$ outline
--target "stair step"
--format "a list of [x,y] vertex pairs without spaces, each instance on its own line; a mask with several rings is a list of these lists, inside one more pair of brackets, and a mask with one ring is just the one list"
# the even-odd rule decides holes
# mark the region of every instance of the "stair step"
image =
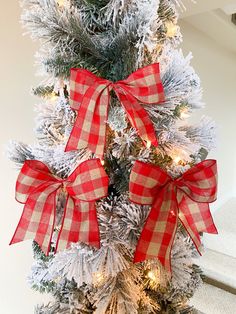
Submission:
[[214,251],[220,252],[226,255],[232,256],[236,259],[236,202],[236,198],[232,198],[226,202],[226,203],[213,213],[213,217],[219,233],[218,235],[204,234],[203,238],[203,242],[206,247]]
[[236,312],[236,296],[221,289],[215,287],[208,284],[205,284],[199,288],[196,292],[194,296],[190,301],[190,304],[200,311],[198,312],[200,313],[211,314],[235,314]]
[[195,259],[195,263],[200,266],[207,278],[208,282],[233,293],[235,293],[236,289],[236,258],[208,249],[206,250],[201,258]]

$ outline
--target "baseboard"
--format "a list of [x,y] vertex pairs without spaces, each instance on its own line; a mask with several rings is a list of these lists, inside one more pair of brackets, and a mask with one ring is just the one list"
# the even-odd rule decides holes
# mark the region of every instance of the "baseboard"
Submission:
[[236,288],[230,286],[226,284],[216,280],[206,276],[205,275],[204,282],[211,285],[228,292],[232,294],[236,295]]

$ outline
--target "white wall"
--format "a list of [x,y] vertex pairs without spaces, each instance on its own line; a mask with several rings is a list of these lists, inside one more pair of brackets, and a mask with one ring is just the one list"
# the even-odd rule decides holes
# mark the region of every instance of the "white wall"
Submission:
[[[219,145],[217,151],[211,155],[219,160],[220,179],[220,199],[233,193],[236,175],[235,140],[236,129],[235,116],[236,109],[235,104],[235,74],[236,67],[235,56],[227,52],[209,39],[185,23],[181,23],[185,38],[184,47],[185,51],[191,50],[195,56],[193,64],[201,77],[205,92],[204,99],[207,104],[205,113],[213,117],[219,126]],[[0,49],[1,91],[1,114],[0,133],[1,151],[3,151],[5,144],[12,138],[29,144],[33,141],[33,130],[34,124],[33,106],[35,99],[29,95],[30,87],[36,85],[38,80],[34,76],[35,68],[33,68],[35,47],[28,37],[22,37],[22,30],[18,22],[20,13],[17,1],[7,1],[0,13],[0,39],[3,44]],[[18,172],[12,163],[1,153],[0,158],[1,175],[0,186],[1,204],[0,215],[0,276],[1,280],[0,287],[0,312],[6,314],[33,314],[33,305],[48,299],[44,296],[40,296],[30,290],[26,282],[26,277],[32,264],[31,247],[30,241],[9,247],[8,245],[22,210],[22,206],[14,201],[14,188],[16,177]]]
[[1,280],[0,285],[0,313],[5,314],[33,314],[34,304],[42,301],[45,297],[39,296],[28,287],[26,280],[32,261],[31,245],[30,241],[9,247],[8,244],[11,238],[22,210],[22,206],[14,200],[14,190],[15,182],[18,171],[3,153],[6,144],[10,139],[14,139],[28,143],[33,142],[33,132],[34,122],[33,105],[35,101],[29,94],[30,88],[36,85],[36,79],[34,76],[35,68],[33,67],[34,59],[35,47],[29,37],[22,37],[22,29],[19,23],[20,13],[18,2],[14,0],[1,3],[0,18],[0,39],[1,43],[0,56],[0,71],[1,75],[0,92],[1,112],[0,117],[1,121],[0,126],[0,145],[1,149],[0,158],[0,194],[1,198],[0,213],[0,276]]
[[236,237],[235,220],[235,199],[233,199],[236,195],[236,102],[236,55],[228,51],[186,22],[181,22],[182,31],[184,38],[183,48],[185,52],[192,51],[194,56],[192,64],[200,76],[204,90],[204,99],[206,106],[202,113],[209,115],[215,120],[218,126],[218,145],[216,150],[211,152],[210,157],[216,158],[218,162],[219,180],[219,188],[218,199],[211,207],[219,234],[218,236],[207,234],[204,235],[204,245],[213,250],[231,256],[235,256],[235,249],[234,251]]
[[216,158],[218,162],[219,180],[219,187],[218,200],[214,206],[216,208],[221,206],[225,201],[231,197],[236,196],[236,55],[220,46],[203,33],[194,28],[187,22],[181,21],[180,26],[184,38],[183,47],[185,54],[192,50],[193,57],[192,64],[199,75],[201,79],[204,92],[204,100],[206,107],[201,113],[212,117],[217,122],[218,130],[217,149],[211,152],[209,157]]

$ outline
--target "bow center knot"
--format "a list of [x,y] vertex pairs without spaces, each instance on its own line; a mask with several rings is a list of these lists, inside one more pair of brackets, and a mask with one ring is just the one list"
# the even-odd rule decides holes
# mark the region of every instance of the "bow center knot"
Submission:
[[67,185],[67,182],[63,180],[62,182],[61,180],[61,191],[65,193],[67,193],[67,187],[66,189]]
[[179,187],[180,188],[184,186],[184,183],[181,181],[177,179],[175,179],[174,181],[173,179],[173,184],[175,187]]

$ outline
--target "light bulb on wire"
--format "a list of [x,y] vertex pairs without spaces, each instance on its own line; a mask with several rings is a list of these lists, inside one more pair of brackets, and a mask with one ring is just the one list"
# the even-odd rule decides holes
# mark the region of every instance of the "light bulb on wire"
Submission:
[[177,32],[177,28],[178,30],[176,23],[175,25],[172,21],[169,21],[165,22],[166,29],[166,33],[167,37],[171,38],[175,36],[176,36]]
[[188,116],[190,116],[188,112],[188,108],[186,107],[185,107],[181,109],[180,116],[181,119],[186,119],[190,117]]
[[57,3],[59,7],[63,7],[65,3],[65,0],[57,0]]
[[95,286],[99,286],[103,284],[105,280],[105,277],[103,273],[98,272],[94,274],[93,277],[93,283]]
[[53,103],[53,101],[57,100],[58,96],[54,91],[50,96],[50,99]]
[[189,154],[184,150],[180,148],[176,148],[171,151],[170,156],[171,157],[173,162],[176,166],[180,165],[184,166],[186,164],[186,160],[188,160],[189,156]]
[[173,159],[173,160],[175,164],[179,164],[179,163],[181,160],[182,159],[178,156],[175,156]]
[[156,276],[154,272],[155,271],[150,271],[152,270],[148,271],[147,276],[150,280],[155,281],[156,280]]
[[69,7],[69,1],[67,0],[56,0],[59,7],[59,8],[68,7]]
[[160,273],[159,269],[152,269],[148,270],[146,274],[146,278],[147,282],[146,281],[147,287],[148,285],[151,289],[155,290],[159,287],[160,283]]
[[147,140],[146,146],[149,150],[151,147],[151,141]]

